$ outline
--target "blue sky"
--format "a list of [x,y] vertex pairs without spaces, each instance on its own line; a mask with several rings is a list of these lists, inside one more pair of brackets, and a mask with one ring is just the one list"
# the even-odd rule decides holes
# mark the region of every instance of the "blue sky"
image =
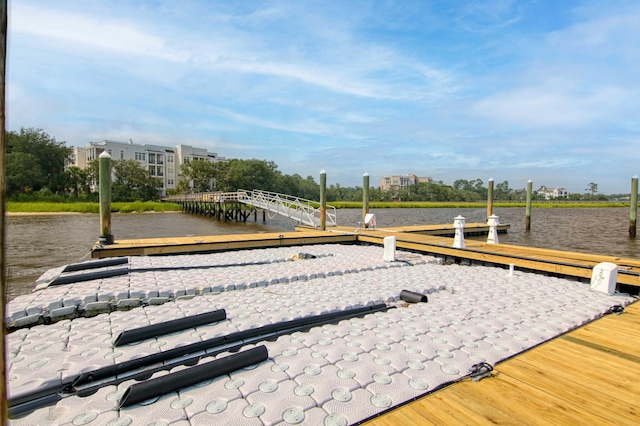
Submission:
[[629,192],[631,177],[640,173],[640,3],[636,0],[583,1],[561,0],[399,0],[395,1],[325,0],[239,1],[111,0],[10,0],[7,84],[7,128],[38,127],[71,146],[106,139],[173,145],[180,143],[203,147],[229,158],[273,160],[283,173],[317,177],[324,168],[329,185],[362,186],[362,174],[368,172],[375,187],[383,175],[414,173],[452,184],[456,179],[508,181],[511,188],[524,188],[530,178],[536,188],[544,185],[581,193],[594,181],[602,193]]

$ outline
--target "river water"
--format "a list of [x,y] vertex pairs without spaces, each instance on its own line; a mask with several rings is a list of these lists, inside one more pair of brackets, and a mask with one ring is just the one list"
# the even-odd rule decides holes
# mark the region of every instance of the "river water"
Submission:
[[[521,245],[625,257],[640,258],[640,240],[628,238],[629,210],[624,208],[547,208],[533,209],[531,232],[525,232],[525,208],[496,208],[493,213],[500,217],[500,223],[512,225],[509,232],[499,236],[500,243]],[[99,214],[43,214],[39,215],[19,215],[6,217],[7,233],[5,253],[8,270],[7,301],[18,295],[29,293],[35,285],[35,280],[48,269],[89,259],[89,253],[99,234]],[[260,219],[255,223],[251,218],[247,223],[222,222],[215,219],[183,213],[129,213],[112,215],[112,232],[116,240],[121,239],[156,238],[165,237],[294,231],[295,222],[281,217],[267,218],[266,223]],[[372,209],[370,213],[376,213],[377,227],[453,223],[453,218],[459,215],[465,216],[467,222],[486,222],[486,209],[439,208],[433,209],[394,208],[390,209]],[[337,224],[345,226],[353,225],[356,230],[361,214],[361,209],[338,209],[337,214]]]

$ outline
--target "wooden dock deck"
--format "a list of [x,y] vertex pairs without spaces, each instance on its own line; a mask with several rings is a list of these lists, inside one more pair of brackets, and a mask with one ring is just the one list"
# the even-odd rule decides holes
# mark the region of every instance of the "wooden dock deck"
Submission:
[[[285,246],[334,243],[362,243],[383,244],[384,237],[396,236],[396,247],[435,255],[453,263],[475,263],[507,267],[512,264],[517,268],[562,276],[574,277],[581,280],[589,280],[594,266],[602,262],[610,262],[618,265],[618,284],[640,287],[640,260],[626,258],[502,244],[488,244],[478,240],[466,239],[466,248],[453,248],[453,238],[449,236],[453,229],[451,224],[419,226],[367,229],[336,226],[323,231],[303,226],[297,227],[295,232],[223,235],[125,240],[117,240],[111,245],[95,245],[91,253],[92,258],[99,258],[134,255],[160,255]],[[465,234],[477,234],[489,231],[485,223],[469,223],[465,229]],[[508,225],[503,225],[502,232],[506,230]]]
[[627,306],[622,315],[609,315],[539,346],[497,365],[493,376],[476,382],[466,381],[457,383],[400,407],[366,423],[367,426],[416,425],[481,425],[485,424],[522,425],[569,425],[640,425],[640,380],[640,345],[638,341],[640,334],[640,302]]

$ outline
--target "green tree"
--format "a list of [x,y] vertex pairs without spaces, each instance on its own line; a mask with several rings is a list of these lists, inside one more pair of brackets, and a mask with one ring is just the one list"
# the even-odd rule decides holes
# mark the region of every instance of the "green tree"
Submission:
[[226,183],[228,190],[234,191],[238,189],[276,191],[281,175],[277,169],[277,165],[272,161],[252,159],[248,160],[236,159],[229,160],[228,180]]
[[87,172],[86,171],[75,166],[70,166],[72,167],[67,168],[64,173],[66,182],[66,187],[71,193],[75,199],[78,199],[80,194],[85,186]]
[[31,193],[35,189],[41,189],[46,181],[44,174],[36,156],[32,154],[23,152],[13,152],[7,155],[6,171],[7,189],[7,193],[11,195],[22,193]]
[[591,192],[589,193],[593,196],[598,193],[598,184],[596,183],[590,182],[585,190],[586,191]]
[[46,187],[54,193],[62,193],[65,189],[64,167],[72,152],[71,148],[65,146],[65,142],[59,142],[41,129],[27,128],[22,128],[19,132],[11,131],[6,134],[7,155],[6,159],[7,169],[7,186],[9,195],[24,192],[28,188],[34,191],[38,191]]
[[118,160],[113,162],[114,180],[112,187],[112,197],[114,201],[146,201],[158,199],[162,184],[158,178],[150,176],[149,171],[140,165],[140,163],[134,160]]
[[494,199],[497,200],[511,200],[511,198],[513,190],[509,187],[509,184],[506,180],[501,183],[496,184],[495,190],[494,193]]
[[178,191],[183,193],[190,192],[206,192],[214,190],[217,187],[216,182],[219,169],[216,163],[203,160],[193,160],[191,161],[185,161],[180,167],[179,178],[177,187]]

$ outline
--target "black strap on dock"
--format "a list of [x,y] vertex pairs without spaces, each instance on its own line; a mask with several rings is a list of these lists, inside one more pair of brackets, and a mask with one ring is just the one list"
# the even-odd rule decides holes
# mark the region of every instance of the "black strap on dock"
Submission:
[[287,334],[304,329],[309,329],[316,326],[339,321],[346,319],[389,309],[385,303],[364,307],[296,319],[236,332],[223,336],[214,337],[209,339],[141,357],[104,367],[78,375],[73,382],[74,387],[85,385],[95,381],[122,374],[126,372],[164,362],[179,357],[183,357],[214,348],[264,336],[271,336],[277,333]]
[[68,284],[72,283],[90,281],[90,280],[108,278],[116,276],[127,275],[130,271],[129,267],[123,268],[104,270],[85,273],[73,274],[68,275],[60,276],[51,281],[47,286],[55,286]]
[[[383,303],[359,308],[351,309],[291,320],[228,334],[134,359],[80,374],[64,381],[53,381],[45,387],[32,392],[9,398],[8,403],[10,418],[24,415],[42,407],[54,404],[64,397],[73,395],[88,396],[105,386],[118,384],[130,379],[145,380],[156,372],[173,368],[182,365],[196,365],[201,358],[212,357],[225,352],[236,352],[246,345],[268,340],[275,340],[280,336],[302,331],[307,331],[312,328],[378,312],[383,312],[393,308]],[[212,351],[215,347],[220,349]]]
[[180,389],[235,371],[248,366],[262,362],[268,359],[268,352],[266,347],[262,345],[242,352],[198,365],[190,368],[166,375],[134,384],[129,387],[122,396],[119,402],[119,408],[128,406]]
[[115,258],[110,258],[92,261],[72,264],[66,265],[62,271],[63,273],[68,272],[72,272],[91,269],[95,269],[104,267],[115,266],[124,264],[128,264],[129,259],[125,257],[117,257]]
[[208,312],[151,325],[134,329],[125,330],[118,335],[114,341],[114,347],[122,346],[131,343],[144,340],[150,338],[175,332],[190,328],[221,321],[226,320],[226,311],[222,309],[217,311]]

